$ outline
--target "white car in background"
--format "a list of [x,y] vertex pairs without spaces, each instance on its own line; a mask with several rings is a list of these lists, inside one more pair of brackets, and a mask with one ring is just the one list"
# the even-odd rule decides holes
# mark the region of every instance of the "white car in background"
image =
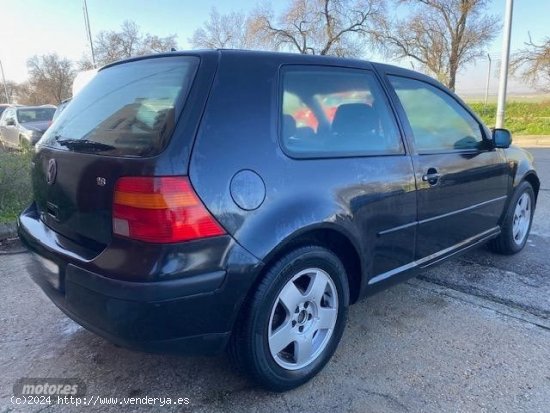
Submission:
[[90,70],[84,71],[78,73],[74,79],[72,89],[73,97],[81,90],[94,78],[98,71],[98,69],[94,69]]

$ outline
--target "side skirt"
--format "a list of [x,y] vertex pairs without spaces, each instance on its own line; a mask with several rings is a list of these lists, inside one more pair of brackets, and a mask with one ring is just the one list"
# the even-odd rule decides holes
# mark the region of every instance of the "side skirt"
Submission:
[[458,254],[461,254],[498,236],[501,231],[500,227],[494,227],[475,236],[467,239],[457,244],[418,260],[409,263],[371,278],[366,286],[365,290],[361,296],[363,297],[371,295],[384,290],[393,285],[401,282],[413,277],[423,269],[427,268],[440,263]]

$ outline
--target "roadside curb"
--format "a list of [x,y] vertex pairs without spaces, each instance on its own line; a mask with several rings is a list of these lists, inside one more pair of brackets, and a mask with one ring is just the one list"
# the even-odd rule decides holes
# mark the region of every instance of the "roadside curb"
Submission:
[[525,148],[531,148],[535,147],[542,148],[550,148],[550,136],[544,136],[517,136],[513,137],[513,141],[512,143],[518,146]]
[[14,223],[10,223],[0,224],[0,241],[8,238],[12,238],[17,236],[17,227],[15,221]]

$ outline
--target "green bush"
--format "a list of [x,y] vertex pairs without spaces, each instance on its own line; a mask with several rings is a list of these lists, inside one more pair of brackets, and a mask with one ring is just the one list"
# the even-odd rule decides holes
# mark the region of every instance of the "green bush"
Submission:
[[[505,127],[510,130],[513,134],[520,135],[550,135],[550,101],[542,102],[510,102],[506,105],[505,120]],[[470,103],[469,106],[483,119],[487,126],[494,127],[496,119],[496,104],[492,103],[485,106],[483,103]]]
[[5,151],[0,148],[0,223],[13,222],[17,216],[30,202],[32,197],[32,193],[30,175],[30,169],[32,154],[30,151],[19,152],[15,151]]

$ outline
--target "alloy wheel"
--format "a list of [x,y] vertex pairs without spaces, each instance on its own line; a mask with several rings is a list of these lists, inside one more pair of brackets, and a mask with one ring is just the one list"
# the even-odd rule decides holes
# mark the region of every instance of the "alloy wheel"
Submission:
[[528,193],[523,193],[519,198],[516,204],[513,217],[512,230],[513,238],[516,245],[521,245],[524,241],[529,229],[531,220],[531,199]]
[[338,299],[337,290],[333,281],[326,271],[317,268],[308,268],[297,273],[285,284],[274,303],[268,327],[268,342],[270,351],[273,358],[278,365],[288,370],[295,370],[303,368],[314,362],[327,346],[333,333],[338,314]]

